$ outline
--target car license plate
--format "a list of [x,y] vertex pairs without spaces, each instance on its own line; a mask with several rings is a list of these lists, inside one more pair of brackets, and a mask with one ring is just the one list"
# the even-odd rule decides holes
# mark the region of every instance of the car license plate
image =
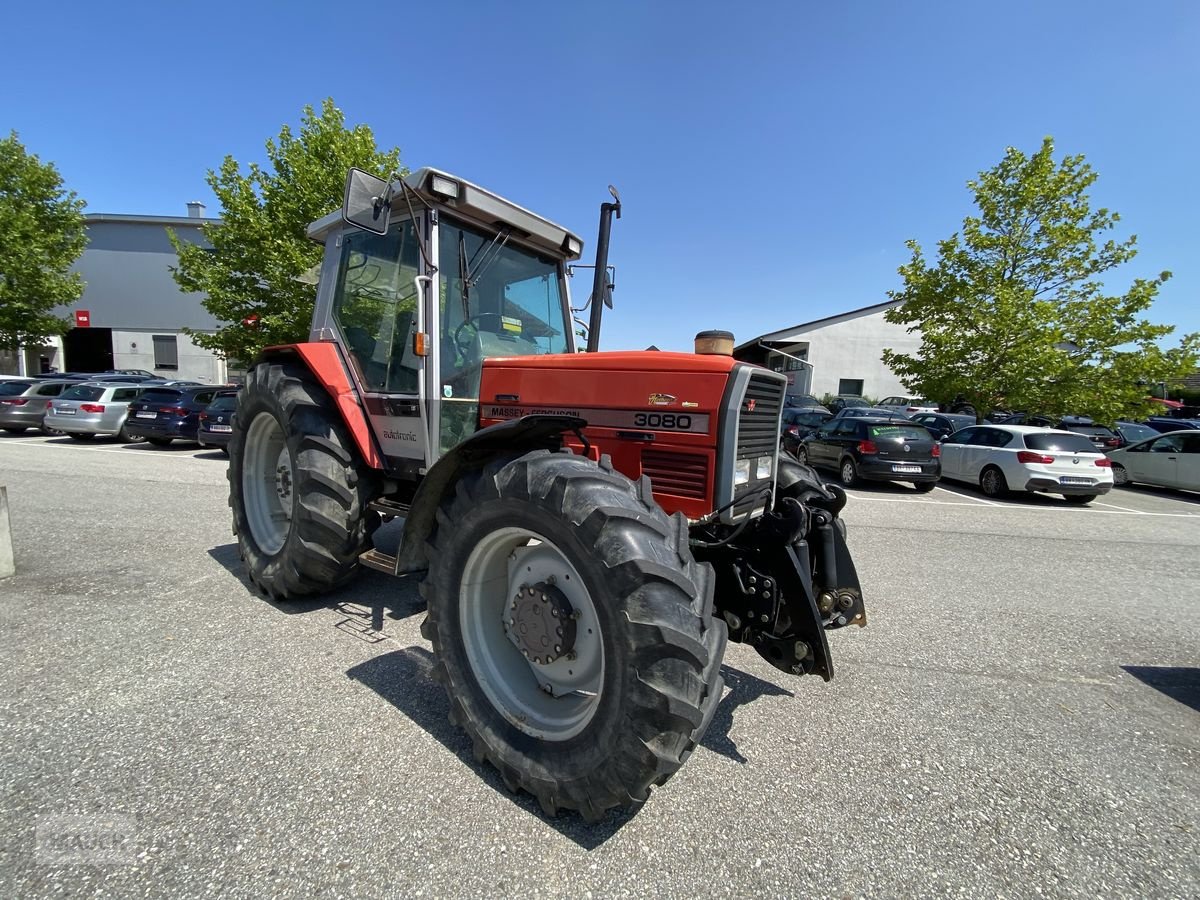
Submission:
[[56,408],[54,412],[58,415],[75,415],[77,411],[72,408]]
[[1060,484],[1069,485],[1089,485],[1093,484],[1093,480],[1089,478],[1073,476],[1064,476],[1059,478]]
[[912,465],[906,465],[894,464],[892,467],[892,471],[898,473],[904,473],[919,474],[922,470],[920,466]]
[[150,411],[138,411],[135,417],[138,418],[153,419],[157,417],[157,413]]
[[208,430],[215,432],[232,432],[232,426],[228,425],[215,424],[210,426],[209,426]]

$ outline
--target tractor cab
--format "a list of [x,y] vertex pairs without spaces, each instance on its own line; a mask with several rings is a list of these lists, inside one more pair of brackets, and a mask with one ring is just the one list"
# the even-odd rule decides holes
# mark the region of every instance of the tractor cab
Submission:
[[346,207],[310,225],[309,237],[326,245],[311,339],[338,343],[390,469],[420,469],[429,465],[476,430],[483,359],[575,352],[565,265],[579,258],[583,242],[574,234],[475,185],[434,169],[424,168],[391,184],[355,169],[348,178]]

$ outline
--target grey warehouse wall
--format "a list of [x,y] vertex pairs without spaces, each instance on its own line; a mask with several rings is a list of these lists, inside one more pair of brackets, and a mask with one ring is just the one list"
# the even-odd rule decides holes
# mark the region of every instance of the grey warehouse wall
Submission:
[[[165,224],[115,221],[94,221],[87,224],[89,245],[75,267],[86,283],[84,294],[75,307],[90,310],[92,326],[122,329],[158,329],[175,332],[182,327],[209,330],[219,328],[218,322],[200,305],[204,294],[182,292],[171,276],[170,268],[177,265],[177,258],[168,237]],[[203,238],[197,226],[171,223],[182,240],[203,243]]]

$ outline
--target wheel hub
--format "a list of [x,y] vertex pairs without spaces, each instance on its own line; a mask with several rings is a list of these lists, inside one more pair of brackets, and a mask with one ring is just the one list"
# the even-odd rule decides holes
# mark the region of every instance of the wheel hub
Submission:
[[280,454],[275,471],[275,489],[278,496],[285,504],[289,502],[292,490],[292,476],[290,460],[286,447]]
[[573,658],[577,628],[576,623],[577,615],[564,593],[551,583],[543,581],[532,585],[522,585],[511,601],[506,611],[505,629],[513,643],[529,661],[539,665],[548,665],[565,656]]

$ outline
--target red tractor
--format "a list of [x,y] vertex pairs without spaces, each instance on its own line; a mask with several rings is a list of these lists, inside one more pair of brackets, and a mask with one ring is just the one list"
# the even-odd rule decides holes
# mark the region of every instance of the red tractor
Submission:
[[[833,677],[826,631],[866,621],[860,587],[838,516],[846,495],[778,451],[786,382],[781,374],[733,360],[727,332],[701,334],[697,353],[597,352],[601,306],[610,304],[607,251],[612,214],[620,215],[619,197],[602,207],[587,353],[575,352],[567,267],[582,254],[580,237],[482,188],[435,169],[389,181],[352,169],[343,209],[312,224],[308,235],[326,246],[310,342],[270,348],[253,365],[242,388],[230,448],[230,500],[240,552],[257,589],[280,603],[341,585],[362,566],[417,577],[429,610],[421,629],[436,655],[433,675],[449,693],[452,720],[470,734],[478,760],[492,762],[510,788],[529,791],[549,814],[566,807],[593,821],[611,808],[638,804],[679,769],[705,732],[722,694],[721,663],[727,639],[748,644],[783,672]],[[372,534],[382,520],[404,518],[403,536],[395,557],[373,547]]]

